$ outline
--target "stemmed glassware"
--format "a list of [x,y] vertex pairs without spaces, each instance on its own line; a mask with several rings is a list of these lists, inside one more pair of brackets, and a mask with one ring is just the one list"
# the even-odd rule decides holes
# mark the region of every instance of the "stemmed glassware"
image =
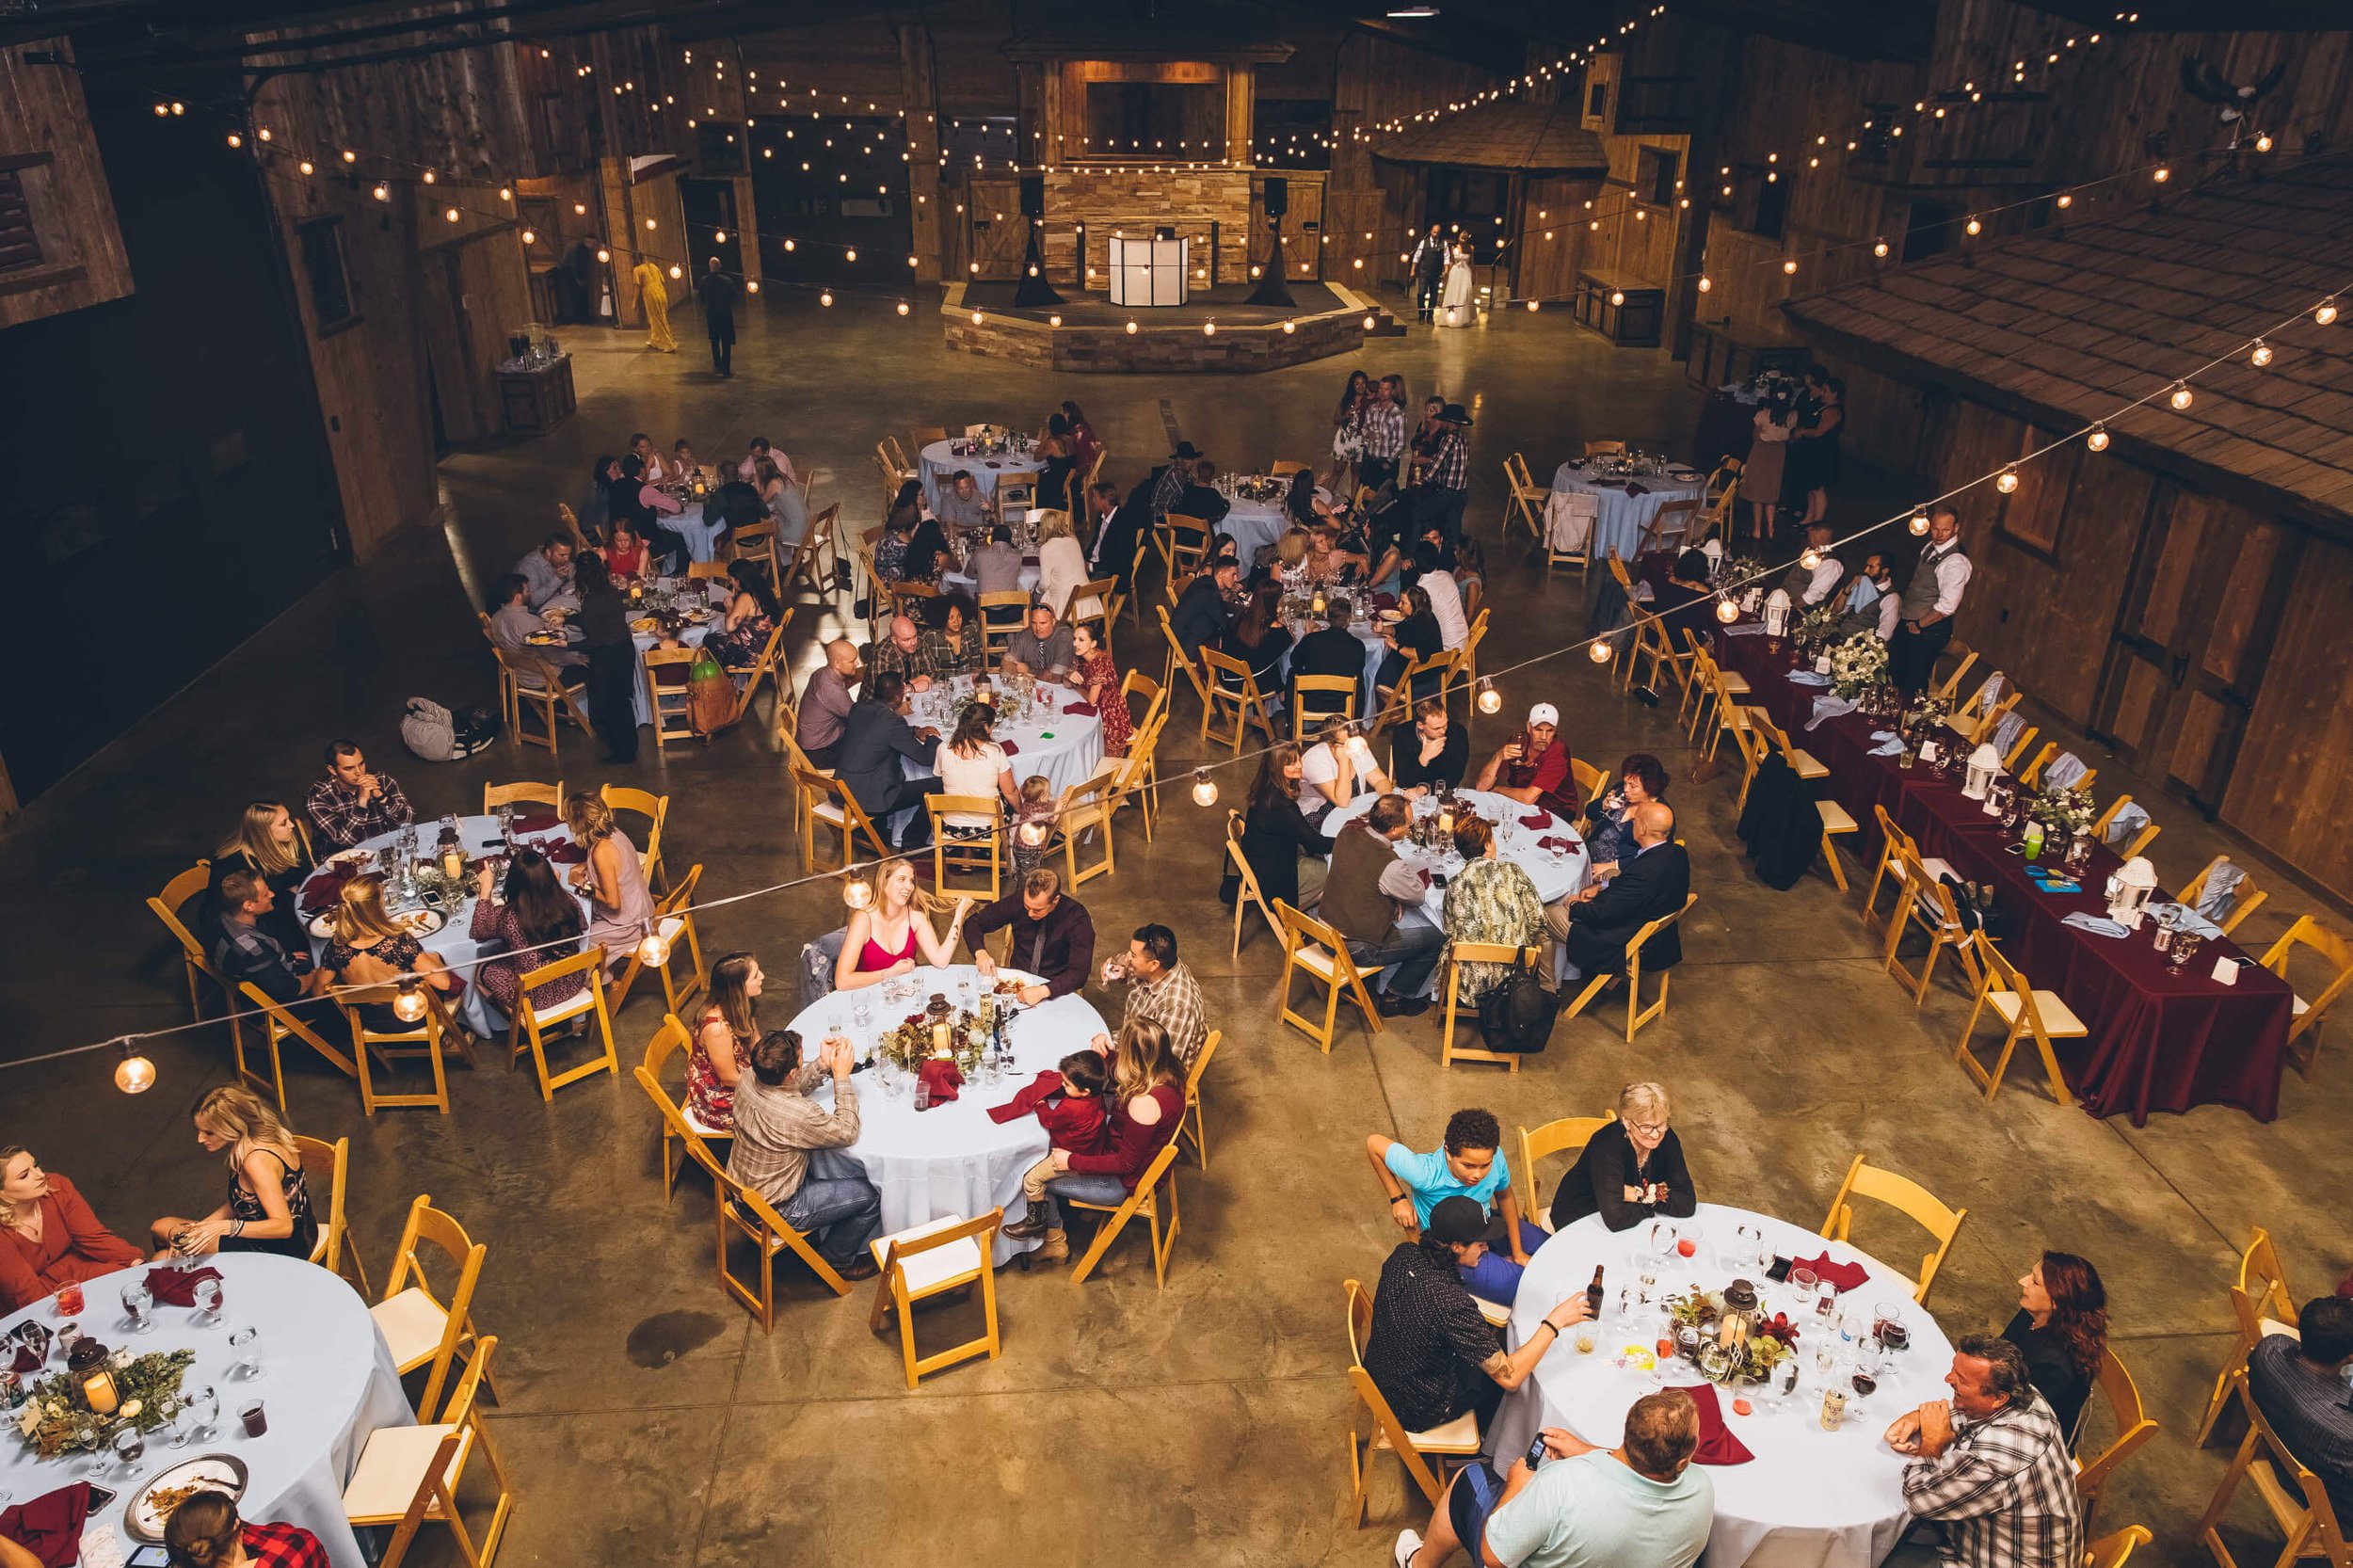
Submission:
[[209,1276],[197,1281],[193,1290],[194,1303],[200,1309],[200,1325],[208,1328],[217,1326],[221,1320],[224,1298],[222,1280],[216,1276]]
[[263,1368],[258,1349],[258,1329],[251,1325],[244,1325],[232,1330],[228,1342],[232,1349],[239,1352],[230,1370],[230,1376],[236,1381],[251,1381],[260,1377]]

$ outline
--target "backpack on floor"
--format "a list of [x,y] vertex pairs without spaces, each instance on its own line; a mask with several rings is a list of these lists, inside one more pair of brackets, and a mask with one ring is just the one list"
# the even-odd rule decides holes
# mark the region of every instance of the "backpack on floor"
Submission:
[[448,761],[466,758],[487,747],[497,735],[499,725],[496,717],[479,709],[468,709],[456,713],[429,698],[419,696],[408,698],[400,727],[403,743],[417,757],[431,761]]

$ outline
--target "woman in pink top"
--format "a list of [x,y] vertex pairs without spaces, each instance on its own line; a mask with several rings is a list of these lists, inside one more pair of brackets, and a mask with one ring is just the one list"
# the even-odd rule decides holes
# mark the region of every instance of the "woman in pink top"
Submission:
[[952,963],[970,899],[955,900],[954,915],[944,936],[936,933],[931,916],[950,908],[948,904],[918,888],[913,865],[904,859],[891,862],[880,874],[872,904],[851,914],[836,971],[836,989],[857,989],[912,970],[920,964],[941,967]]
[[1056,1148],[1050,1156],[1061,1174],[1047,1180],[1044,1206],[1045,1241],[1032,1259],[1049,1261],[1066,1259],[1069,1249],[1058,1198],[1114,1207],[1127,1201],[1154,1160],[1177,1132],[1186,1104],[1184,1075],[1163,1026],[1147,1018],[1131,1018],[1122,1027],[1116,1044],[1098,1034],[1095,1044],[1112,1057],[1112,1080],[1104,1096],[1110,1104],[1110,1137],[1099,1153],[1076,1154]]

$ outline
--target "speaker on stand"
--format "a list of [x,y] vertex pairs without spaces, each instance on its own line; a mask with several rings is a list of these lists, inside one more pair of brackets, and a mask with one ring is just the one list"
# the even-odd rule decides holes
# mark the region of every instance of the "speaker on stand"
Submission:
[[1045,194],[1043,174],[1032,173],[1020,177],[1020,207],[1028,228],[1022,276],[1017,281],[1013,303],[1017,307],[1050,306],[1064,304],[1064,299],[1046,278],[1040,226],[1045,215]]
[[1283,222],[1288,211],[1288,177],[1269,175],[1264,182],[1264,205],[1272,223],[1272,247],[1268,261],[1261,269],[1259,282],[1246,302],[1253,305],[1289,307],[1295,304],[1284,280],[1287,264],[1282,239]]

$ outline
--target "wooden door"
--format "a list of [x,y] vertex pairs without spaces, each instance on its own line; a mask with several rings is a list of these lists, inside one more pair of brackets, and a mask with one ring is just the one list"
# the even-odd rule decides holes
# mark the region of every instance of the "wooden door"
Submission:
[[2265,673],[2302,544],[2300,534],[2211,497],[2161,485],[2154,492],[2122,597],[2089,732],[2116,747],[2131,763],[2211,817],[2218,810]]

